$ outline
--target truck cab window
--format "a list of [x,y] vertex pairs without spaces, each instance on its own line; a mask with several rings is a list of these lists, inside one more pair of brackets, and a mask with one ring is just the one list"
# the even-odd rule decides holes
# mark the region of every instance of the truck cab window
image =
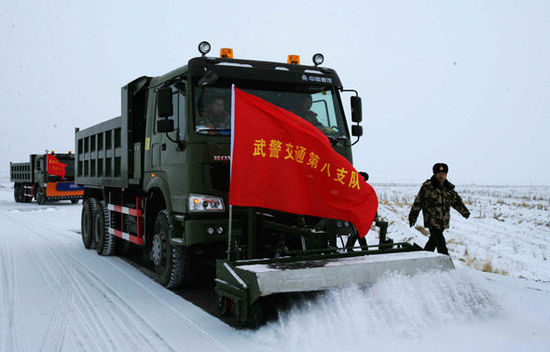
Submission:
[[[291,112],[311,123],[329,137],[339,138],[348,138],[341,106],[336,94],[330,89],[325,89],[321,87],[308,91],[295,91],[296,88],[277,91],[243,87],[244,91],[257,96],[273,104]],[[231,109],[231,91],[229,87],[196,87],[194,97],[195,107],[194,111],[195,131],[201,134],[229,134]]]
[[200,88],[198,92],[198,96],[196,100],[195,109],[195,131],[199,133],[216,134],[229,134],[230,127],[231,105],[230,107],[231,95],[229,88],[222,88],[212,87],[210,88]]

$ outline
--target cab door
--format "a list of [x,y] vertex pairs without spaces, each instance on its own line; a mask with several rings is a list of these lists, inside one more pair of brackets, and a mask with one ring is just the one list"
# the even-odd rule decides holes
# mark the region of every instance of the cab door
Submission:
[[48,182],[47,181],[47,172],[45,162],[45,156],[40,156],[36,157],[35,161],[34,170],[34,179],[36,183],[40,183],[40,184]]
[[[149,154],[152,171],[160,171],[163,167],[163,160],[171,159],[167,155],[168,147],[171,143],[170,139],[167,137],[165,132],[157,132],[157,126],[158,122],[161,118],[158,113],[158,107],[155,110],[155,119],[152,128],[152,133],[149,142],[150,153]],[[175,130],[178,131],[178,108],[177,110],[178,102],[178,93],[172,88],[172,94],[173,114],[166,118],[173,121]],[[174,139],[177,133],[168,133],[171,138]]]

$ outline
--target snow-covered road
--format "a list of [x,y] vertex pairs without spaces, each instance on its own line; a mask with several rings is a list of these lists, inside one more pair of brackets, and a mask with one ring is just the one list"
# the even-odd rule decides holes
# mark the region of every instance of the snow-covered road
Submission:
[[[446,351],[480,350],[489,351],[550,350],[550,283],[479,272],[456,259],[457,270],[443,273],[427,273],[413,277],[388,276],[368,288],[350,287],[328,292],[310,300],[299,302],[289,311],[280,312],[280,318],[256,331],[236,330],[170,291],[165,289],[131,265],[117,257],[103,257],[83,248],[80,237],[80,206],[62,202],[44,206],[14,203],[11,184],[1,183],[0,188],[0,351],[282,351],[373,351],[377,350]],[[420,236],[415,229],[406,229],[399,219],[401,213],[387,210],[396,204],[383,204],[394,227],[393,236]],[[539,231],[534,238],[548,247],[549,237]],[[468,237],[469,250],[487,242],[481,239],[478,244]],[[491,227],[483,225],[483,230],[493,236],[501,236],[498,229],[491,233]],[[452,228],[453,238],[460,235],[460,229]],[[503,258],[508,252],[507,247],[502,247]],[[518,240],[519,252],[525,247]]]
[[194,351],[212,351],[235,350],[244,343],[243,337],[234,333],[233,329],[162,287],[118,257],[103,257],[83,248],[80,237],[80,206],[62,202],[46,206],[40,206],[36,204],[15,204],[3,191],[0,203],[0,284],[2,288],[0,294],[0,351],[177,351],[184,348]]

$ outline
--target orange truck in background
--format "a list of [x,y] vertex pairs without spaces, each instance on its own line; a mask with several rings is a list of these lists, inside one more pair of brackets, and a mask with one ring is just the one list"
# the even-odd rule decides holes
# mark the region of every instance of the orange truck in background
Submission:
[[74,155],[70,152],[56,155],[53,151],[45,154],[31,154],[29,162],[17,163],[10,162],[10,181],[14,183],[14,198],[16,202],[31,202],[33,198],[40,204],[44,204],[49,201],[70,200],[73,204],[78,202],[83,196],[84,192],[83,188],[74,183]]

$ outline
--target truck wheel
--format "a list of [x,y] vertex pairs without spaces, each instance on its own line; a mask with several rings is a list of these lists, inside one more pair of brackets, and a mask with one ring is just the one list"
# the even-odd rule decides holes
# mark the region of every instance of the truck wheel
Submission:
[[24,189],[22,185],[20,184],[15,184],[14,189],[14,198],[16,203],[24,202],[25,198],[24,193]]
[[106,206],[104,201],[100,201],[94,216],[93,228],[94,232],[94,236],[96,243],[96,249],[98,254],[105,256],[113,255],[116,247],[116,237],[109,233],[109,217],[110,219],[109,211]]
[[45,190],[41,187],[40,187],[37,192],[36,195],[36,199],[38,204],[43,205],[45,204],[47,200],[47,195],[46,197]]
[[97,206],[96,199],[92,198],[86,198],[83,202],[81,217],[81,233],[83,244],[86,249],[90,249],[95,248],[95,242],[93,230],[93,221]]
[[158,214],[155,220],[151,254],[155,267],[155,272],[157,273],[159,282],[167,288],[174,289],[178,288],[187,284],[191,281],[191,256],[187,248],[180,246],[172,246],[169,240],[169,232],[168,212],[162,209]]

